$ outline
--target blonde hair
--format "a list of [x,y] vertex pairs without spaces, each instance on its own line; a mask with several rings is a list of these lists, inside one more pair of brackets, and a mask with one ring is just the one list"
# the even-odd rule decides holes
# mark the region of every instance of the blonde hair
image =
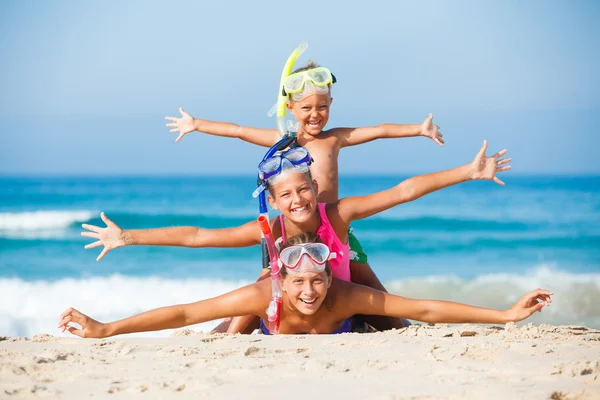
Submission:
[[294,74],[300,72],[307,71],[316,68],[320,67],[320,65],[315,63],[312,59],[309,59],[305,65],[305,66],[298,68],[291,73]]
[[273,186],[280,182],[279,178],[278,180],[273,179],[272,181],[272,178],[278,177],[283,174],[285,173],[292,172],[299,173],[305,176],[305,178],[310,184],[314,191],[314,186],[312,174],[311,175],[310,168],[307,172],[294,171],[294,169],[290,169],[288,170],[282,171],[277,175],[273,177],[266,180],[266,187],[271,197],[276,198]]

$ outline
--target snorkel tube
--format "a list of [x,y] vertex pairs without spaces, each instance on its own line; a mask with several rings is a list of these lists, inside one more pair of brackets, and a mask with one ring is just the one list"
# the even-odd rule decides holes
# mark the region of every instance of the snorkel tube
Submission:
[[[286,128],[285,120],[287,96],[284,90],[284,84],[285,80],[291,73],[295,63],[307,48],[309,43],[303,41],[291,54],[288,58],[285,64],[281,74],[280,82],[276,107],[276,123],[279,133],[282,138],[289,134]],[[268,115],[272,115],[272,109]]]
[[272,334],[278,334],[280,325],[280,314],[282,303],[282,280],[278,260],[278,252],[277,252],[268,219],[264,215],[260,215],[258,218],[259,225],[267,246],[270,259],[272,287],[272,298],[266,311],[268,317],[269,329]]

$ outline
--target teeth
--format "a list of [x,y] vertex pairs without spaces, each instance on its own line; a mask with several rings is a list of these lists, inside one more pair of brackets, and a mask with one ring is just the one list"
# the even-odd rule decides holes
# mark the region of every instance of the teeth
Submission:
[[292,212],[301,212],[305,210],[306,210],[306,206],[303,207],[294,209],[292,209]]
[[312,304],[317,300],[315,299],[311,300],[313,301],[309,301],[301,299],[300,300],[306,304]]

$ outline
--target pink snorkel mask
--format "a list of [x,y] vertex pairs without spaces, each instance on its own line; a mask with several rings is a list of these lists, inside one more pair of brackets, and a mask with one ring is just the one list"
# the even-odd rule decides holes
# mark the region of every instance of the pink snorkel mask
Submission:
[[304,272],[323,272],[328,261],[336,257],[336,253],[329,250],[328,246],[322,243],[306,243],[287,247],[280,252],[278,262],[280,267],[285,267],[288,273],[297,274]]

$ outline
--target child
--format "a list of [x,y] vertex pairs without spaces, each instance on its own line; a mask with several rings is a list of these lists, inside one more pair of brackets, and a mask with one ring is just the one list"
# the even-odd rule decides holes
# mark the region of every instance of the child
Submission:
[[[265,172],[271,175],[267,180],[270,204],[281,212],[281,217],[271,219],[270,223],[274,238],[284,238],[303,233],[316,233],[327,246],[339,256],[331,262],[333,277],[349,281],[351,273],[349,264],[348,227],[353,220],[362,219],[443,188],[470,180],[492,180],[499,184],[504,184],[496,177],[496,173],[511,169],[506,165],[511,159],[500,159],[507,151],[503,150],[490,157],[486,157],[487,141],[484,144],[473,161],[463,166],[450,170],[409,178],[393,188],[369,195],[344,198],[331,203],[318,202],[318,183],[312,179],[309,169],[310,156],[307,152],[302,159],[295,154],[292,160],[305,160],[300,162],[291,162],[286,157],[289,152],[303,152],[305,148],[296,148],[272,158],[277,162],[265,163],[273,169]],[[123,230],[102,213],[101,218],[108,225],[104,228],[86,224],[81,225],[88,230],[81,235],[99,240],[87,245],[86,249],[105,246],[96,260],[101,259],[109,250],[129,245],[160,245],[194,247],[243,247],[261,244],[261,234],[256,220],[238,227],[212,230],[192,227],[177,227],[141,230]]]
[[[361,144],[380,138],[396,138],[426,136],[443,147],[444,141],[437,125],[433,124],[433,114],[429,115],[422,124],[384,124],[372,127],[324,129],[328,121],[332,100],[330,88],[335,81],[331,71],[310,62],[304,67],[296,70],[287,78],[285,88],[288,94],[287,108],[296,119],[298,126],[297,136],[299,145],[306,147],[315,160],[315,164],[311,167],[311,171],[319,186],[318,202],[331,203],[338,200],[338,156],[341,148]],[[180,108],[181,118],[165,117],[172,132],[179,132],[176,142],[190,132],[195,130],[215,135],[238,138],[254,144],[270,147],[280,139],[278,129],[261,129],[239,126],[233,123],[208,121],[194,118]],[[367,255],[350,230],[348,236],[352,257],[351,263],[352,281],[386,291],[369,265]],[[321,78],[317,83],[314,79],[315,75]]]
[[[331,254],[329,248],[321,243],[315,243],[315,238],[303,234],[290,238],[282,247],[280,255],[283,286],[280,334],[333,334],[351,332],[351,318],[357,314],[369,314],[398,318],[403,317],[430,323],[471,323],[500,324],[522,320],[550,305],[553,293],[546,290],[538,289],[523,296],[508,310],[500,311],[444,301],[416,300],[388,294],[371,288],[332,278],[328,264]],[[265,279],[217,297],[193,303],[160,308],[110,323],[101,323],[70,307],[61,314],[58,328],[84,338],[102,338],[122,334],[171,329],[232,316],[251,314],[264,320],[268,319],[265,311],[271,299],[271,281]],[[265,324],[261,322],[261,329],[264,334],[270,334]],[[78,323],[82,328],[74,327],[71,323]]]

